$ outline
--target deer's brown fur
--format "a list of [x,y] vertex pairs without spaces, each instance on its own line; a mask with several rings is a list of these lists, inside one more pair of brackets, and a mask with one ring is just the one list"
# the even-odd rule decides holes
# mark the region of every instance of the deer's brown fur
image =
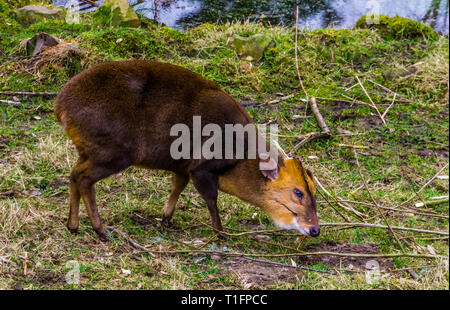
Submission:
[[[214,123],[224,128],[225,124],[250,124],[252,120],[243,108],[231,97],[219,89],[217,85],[190,71],[180,67],[163,63],[134,60],[121,62],[108,62],[93,66],[72,78],[62,89],[55,102],[55,113],[59,122],[76,147],[80,157],[70,176],[70,209],[68,227],[72,232],[78,229],[79,199],[83,198],[93,227],[101,240],[107,239],[100,219],[95,199],[94,184],[100,180],[123,170],[132,165],[146,168],[167,170],[173,172],[172,191],[164,209],[164,223],[168,223],[172,216],[179,196],[190,179],[205,201],[212,216],[213,226],[219,232],[222,228],[217,207],[218,188],[264,209],[279,223],[287,225],[293,221],[293,212],[297,213],[305,230],[312,226],[318,226],[315,206],[314,185],[297,159],[288,159],[279,165],[280,177],[271,181],[260,172],[257,159],[187,159],[173,160],[170,155],[170,146],[177,137],[170,136],[170,130],[173,125],[181,123],[192,129],[193,116],[199,115],[203,124]],[[305,201],[300,201],[291,195],[294,186],[305,192]],[[282,206],[279,199],[284,201]]]

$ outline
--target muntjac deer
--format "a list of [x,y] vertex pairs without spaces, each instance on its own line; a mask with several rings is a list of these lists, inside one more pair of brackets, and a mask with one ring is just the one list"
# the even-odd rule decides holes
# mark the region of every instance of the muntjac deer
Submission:
[[[212,82],[182,67],[164,63],[133,60],[120,62],[107,62],[93,66],[72,78],[61,90],[55,102],[55,114],[68,137],[72,140],[79,154],[79,158],[70,176],[70,209],[67,227],[72,232],[77,232],[79,223],[79,200],[83,199],[93,228],[103,242],[107,238],[100,219],[95,197],[94,183],[133,165],[150,169],[159,169],[172,172],[172,186],[170,195],[164,209],[163,223],[168,225],[173,215],[179,196],[190,180],[204,199],[211,215],[213,227],[219,234],[222,228],[217,205],[218,190],[231,194],[262,209],[270,215],[278,226],[287,229],[295,229],[308,236],[319,236],[319,227],[316,207],[315,188],[311,172],[303,167],[299,159],[287,157],[280,148],[281,156],[274,158],[267,153],[258,153],[255,158],[208,158],[202,155],[196,158],[172,158],[171,145],[177,138],[171,134],[171,128],[178,123],[192,130],[194,118],[200,116],[204,123],[213,124],[221,130],[229,124],[246,126],[253,123],[246,111],[232,98]],[[270,162],[270,168],[261,169],[262,164]],[[202,136],[202,143],[207,138]]]

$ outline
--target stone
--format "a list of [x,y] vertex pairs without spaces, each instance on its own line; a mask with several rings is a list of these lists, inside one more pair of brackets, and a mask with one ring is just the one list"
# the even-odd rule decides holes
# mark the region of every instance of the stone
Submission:
[[54,37],[44,32],[40,32],[42,33],[37,34],[31,38],[26,41],[26,52],[27,56],[35,56],[41,52],[45,47],[50,46],[54,46],[58,44],[58,40]]
[[119,26],[136,28],[141,25],[140,21],[135,11],[129,5],[127,0],[105,0],[98,10],[95,12],[94,16],[101,17],[103,22],[107,23],[111,26],[115,27]]
[[399,16],[391,17],[384,15],[368,14],[363,16],[355,23],[355,28],[370,29],[377,29],[384,37],[398,39],[426,39],[437,40],[439,35],[429,26],[423,23]]
[[263,57],[265,51],[269,48],[273,46],[275,42],[270,36],[263,34],[256,34],[250,37],[244,37],[237,35],[233,35],[231,42],[234,48],[239,55],[245,58],[249,61],[253,60],[258,61]]
[[61,20],[65,19],[65,10],[59,7],[49,8],[44,6],[36,5],[30,5],[14,10],[13,14],[16,20],[23,25],[28,26],[34,23],[50,19],[54,19]]

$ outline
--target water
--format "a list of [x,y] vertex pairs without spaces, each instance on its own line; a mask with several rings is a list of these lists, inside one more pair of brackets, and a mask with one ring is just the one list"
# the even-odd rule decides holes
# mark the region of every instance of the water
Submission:
[[[427,23],[437,31],[449,35],[449,0],[277,0],[154,0],[150,0],[137,4],[137,0],[131,0],[129,4],[135,4],[134,9],[152,19],[156,19],[170,27],[181,29],[198,25],[206,22],[215,23],[223,23],[228,21],[239,20],[261,21],[274,25],[283,25],[287,26],[295,24],[295,8],[297,4],[300,10],[299,27],[306,29],[315,29],[327,27],[344,28],[352,28],[361,16],[368,13],[373,13],[394,16],[398,15]],[[63,5],[68,0],[54,0],[54,4]],[[157,3],[155,11],[155,2]]]

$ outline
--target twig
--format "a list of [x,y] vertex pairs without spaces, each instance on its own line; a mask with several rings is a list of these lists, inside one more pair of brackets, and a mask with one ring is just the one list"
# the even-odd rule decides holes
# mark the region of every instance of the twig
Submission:
[[443,203],[447,203],[447,205],[449,201],[449,197],[445,197],[447,198],[437,200],[433,200],[420,202],[415,204],[415,207],[420,207],[427,206],[438,205]]
[[55,96],[59,93],[53,92],[37,92],[19,91],[0,91],[0,94],[7,95],[25,95],[44,96]]
[[366,146],[353,145],[343,144],[338,144],[339,147],[346,147],[358,149],[370,149],[370,147]]
[[330,136],[330,130],[324,120],[318,108],[316,100],[314,97],[311,97],[311,109],[322,131],[320,132],[314,132],[310,134],[296,145],[293,148],[290,152],[290,154],[293,154],[305,144],[315,139],[320,138],[329,138]]
[[394,96],[392,102],[387,108],[382,115],[383,119],[384,119],[386,115],[389,110],[393,105],[395,103],[396,95],[398,94],[394,94]]
[[300,266],[295,266],[281,263],[272,261],[256,259],[250,257],[244,256],[241,257],[243,258],[252,261],[262,263],[274,265],[282,267],[298,269],[300,269],[317,272],[322,273],[331,274],[335,275],[338,274],[330,271],[316,269]]
[[304,139],[296,145],[294,147],[291,151],[290,154],[292,154],[294,153],[304,145],[311,141],[316,139],[319,138],[325,138],[329,137],[329,134],[321,132],[314,132],[310,134]]
[[322,129],[322,133],[327,134],[329,135],[330,131],[330,130],[324,120],[318,108],[316,100],[313,96],[311,99],[311,108],[316,119],[317,120],[320,127]]
[[[389,226],[385,225],[368,223],[321,223],[320,226],[322,227],[343,226],[363,227],[380,228],[389,229]],[[448,236],[450,232],[436,231],[414,228],[395,226],[390,226],[390,229],[395,230],[404,231],[408,231],[422,233],[441,235]]]
[[[390,207],[379,205],[379,209],[380,208],[388,210],[395,212],[406,213],[410,213],[425,216],[435,217],[444,218],[448,218],[448,216],[439,214],[422,212],[418,212],[414,210],[406,209],[397,209]],[[347,202],[356,204],[360,204],[368,206],[376,206],[372,203],[363,202],[351,200],[338,200],[338,201],[343,203]],[[364,185],[361,186],[364,187]]]
[[383,117],[377,107],[361,82],[358,76],[356,74],[356,78],[359,84],[368,98],[371,103],[372,107],[375,109],[378,114],[384,125],[386,125],[386,123]]
[[94,6],[99,7],[99,5],[95,2],[91,0],[80,0],[80,2],[85,2]]
[[[321,100],[332,101],[339,102],[348,103],[352,105],[356,103],[357,104],[365,105],[370,106],[371,106],[370,104],[359,100],[353,99],[352,101],[344,99],[331,98],[321,97],[317,97],[315,98]],[[346,96],[346,97],[351,98],[351,97]]]
[[[346,253],[330,252],[326,251],[320,252],[303,252],[289,253],[277,254],[247,253],[229,252],[225,252],[206,250],[151,250],[152,253],[161,254],[214,254],[226,256],[243,257],[243,256],[260,257],[281,257],[304,256],[324,256],[322,255],[345,257],[354,257],[377,258],[382,258],[405,257],[419,258],[430,259],[448,259],[448,256],[438,255],[417,254],[413,253],[399,253],[377,254]],[[147,252],[146,250],[141,252]]]
[[142,251],[147,252],[153,257],[155,257],[155,256],[152,252],[152,251],[143,246],[139,244],[131,238],[125,233],[111,226],[107,226],[106,228],[111,230],[114,231],[120,235],[126,240],[134,247]]
[[410,201],[414,198],[425,188],[431,183],[440,175],[442,171],[448,167],[449,163],[445,163],[447,164],[445,165],[424,185],[416,192],[409,198],[400,204],[399,207],[402,206]]
[[374,198],[369,188],[368,187],[366,180],[362,172],[357,153],[355,149],[353,149],[355,158],[359,173],[363,181],[365,187],[370,197],[374,204],[375,204],[376,208],[386,223],[394,238],[397,242],[400,247],[400,248],[404,253],[404,249],[402,244],[395,234],[388,221],[386,217],[379,207],[378,203],[377,202]]
[[273,104],[278,103],[287,99],[289,99],[295,96],[293,95],[295,94],[291,94],[283,97],[281,97],[277,99],[272,100],[266,103],[270,104]]
[[298,44],[298,21],[299,9],[297,4],[296,9],[296,20],[295,39],[295,59],[297,75],[299,81],[302,89],[305,94],[306,98],[306,108],[307,108],[309,97],[309,96],[303,84],[303,83],[300,72],[298,62],[298,54],[297,50]]
[[[331,207],[346,221],[348,221],[348,218],[332,205],[334,204],[328,200],[326,196],[321,192],[324,190],[320,191],[319,192],[319,193],[326,201],[329,205]],[[335,199],[335,203],[342,208],[343,208],[342,204],[341,206]],[[328,195],[333,198],[328,192],[324,192]]]
[[[314,180],[315,182],[323,192],[334,200],[339,206],[345,210],[352,212],[354,214],[360,219],[364,221],[364,219],[363,214],[353,208],[347,204],[344,203],[340,197],[336,197],[336,198],[328,192],[328,190],[324,187],[316,176],[314,176]],[[327,201],[329,204],[328,200]]]
[[13,101],[11,100],[4,100],[0,99],[0,103],[3,103],[10,106],[19,106],[20,104],[20,102]]
[[405,97],[401,95],[384,86],[369,79],[366,80],[373,84],[379,87],[384,90],[393,94],[395,95],[393,96],[397,96],[401,98],[403,98]]

